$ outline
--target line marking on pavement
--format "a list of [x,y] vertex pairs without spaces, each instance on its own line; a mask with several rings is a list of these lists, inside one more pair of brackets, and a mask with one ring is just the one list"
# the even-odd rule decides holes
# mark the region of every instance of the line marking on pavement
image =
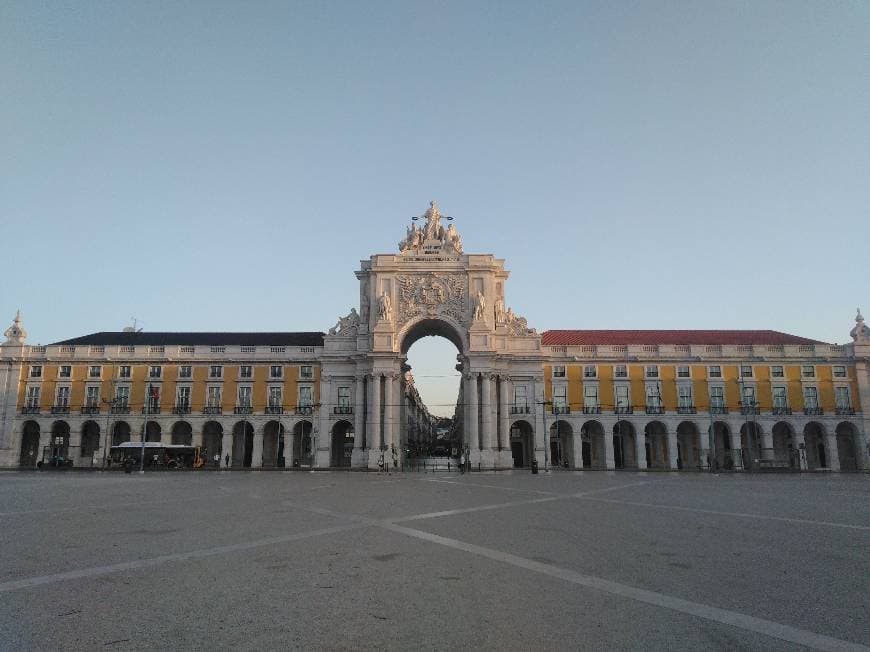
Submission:
[[290,542],[367,527],[368,523],[353,522],[355,523],[341,525],[300,533],[267,538],[258,540],[154,557],[150,558],[80,569],[48,575],[32,577],[0,583],[0,593],[7,592],[71,580],[140,569],[161,565],[166,563],[201,559],[213,556]]
[[435,479],[423,479],[422,482],[450,484],[464,486],[471,486],[476,487],[497,489],[507,491],[526,493],[532,493],[546,495],[550,496],[559,495],[557,492],[531,489],[523,489],[478,483],[468,482],[462,482],[453,480]]
[[776,521],[807,525],[816,525],[864,531],[870,531],[870,526],[866,526],[842,523],[821,521],[779,516],[748,513],[741,513],[671,505],[590,497],[578,494],[578,498],[591,501],[642,507],[665,509],[734,517]]
[[686,600],[660,593],[626,585],[616,582],[582,574],[566,569],[450,538],[394,524],[382,524],[383,528],[412,537],[504,563],[621,597],[664,608],[797,644],[821,650],[840,651],[845,650],[866,651],[870,649],[866,646],[736,612]]
[[581,498],[592,495],[628,488],[650,484],[650,481],[642,481],[638,482],[610,487],[571,494],[571,497],[577,498]]
[[530,499],[526,500],[484,505],[480,506],[433,512],[401,517],[383,519],[378,522],[380,524],[389,524],[393,523],[420,520],[484,511],[506,508],[523,505],[528,505],[554,501],[566,498],[562,496],[547,496],[549,497]]
[[[165,500],[152,500],[123,502],[108,504],[97,504],[73,507],[61,508],[51,508],[28,510],[0,512],[0,517],[4,517],[35,514],[42,513],[62,513],[80,511],[87,511],[97,509],[112,509],[122,507],[148,505],[166,505],[167,501]],[[200,501],[202,498],[173,498],[173,503],[195,501]]]

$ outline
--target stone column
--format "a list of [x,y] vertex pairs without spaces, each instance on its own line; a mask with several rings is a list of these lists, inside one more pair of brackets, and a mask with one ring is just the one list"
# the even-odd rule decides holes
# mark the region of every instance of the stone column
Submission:
[[794,431],[793,444],[795,448],[795,451],[798,456],[799,462],[799,468],[804,471],[807,467],[806,461],[805,440],[803,431]]
[[509,395],[510,397],[510,382],[507,376],[499,376],[499,390],[500,420],[497,445],[500,450],[509,449],[509,431],[511,421]]
[[358,374],[355,378],[354,391],[354,450],[360,450],[365,448],[364,433],[364,376]]
[[738,426],[737,430],[729,425],[731,444],[731,453],[734,464],[734,468],[743,467],[743,462],[741,440],[741,434]]
[[222,447],[220,457],[220,468],[226,468],[225,459],[226,455],[230,454],[230,461],[231,465],[235,465],[235,460],[233,458],[233,437],[231,429],[228,433],[225,429],[222,436]]
[[[605,455],[605,468],[609,470],[615,469],[615,459],[613,441],[613,433],[604,427],[603,435]],[[594,447],[595,443],[594,438],[590,436],[590,445]],[[623,448],[623,460],[625,460],[625,452]],[[624,436],[621,441],[625,441]]]
[[381,447],[381,431],[380,408],[381,401],[380,396],[380,383],[381,375],[372,373],[369,377],[370,382],[369,403],[369,425],[368,430],[369,440],[367,444],[370,450],[375,451],[379,451]]
[[477,380],[479,375],[476,372],[468,374],[468,398],[467,402],[469,431],[468,434],[467,443],[472,453],[480,450],[479,427],[478,429],[479,419],[478,393]]
[[636,456],[638,469],[644,469],[648,468],[645,444],[646,438],[644,433],[635,430]]
[[[533,387],[533,394],[535,422],[534,431],[534,456],[537,460],[539,465],[543,468],[545,460],[549,461],[549,435],[546,414],[547,406],[542,403],[545,399],[544,390],[543,377],[534,378]],[[540,395],[538,390],[540,387]]]
[[761,454],[761,458],[765,460],[774,460],[773,441],[772,431],[764,430],[761,433],[761,443],[762,449]]
[[829,433],[825,435],[825,444],[828,467],[835,472],[840,470],[838,447],[835,433]]
[[251,468],[261,468],[263,464],[263,459],[264,435],[262,431],[258,432],[253,423],[251,424],[254,429],[252,451],[252,457]]
[[192,435],[192,442],[191,442],[194,447],[203,447],[203,435],[201,427],[198,431],[193,430]]
[[394,423],[395,407],[394,403],[396,399],[394,392],[394,378],[393,374],[389,373],[384,375],[384,428],[383,426],[384,438],[383,443],[387,450],[385,461],[389,456],[390,446],[395,444],[394,433]]
[[678,440],[677,433],[673,429],[669,429],[667,435],[668,446],[669,466],[670,469],[674,470],[678,469]]
[[[572,454],[570,462],[572,469],[583,469],[582,444],[582,436],[579,431],[572,433]],[[611,441],[612,443],[612,436]]]
[[492,408],[493,402],[492,379],[489,373],[484,373],[482,376],[482,390],[481,394],[482,398],[483,431],[481,434],[481,446],[483,450],[490,451],[493,449],[493,443],[494,439],[493,432],[493,427]]

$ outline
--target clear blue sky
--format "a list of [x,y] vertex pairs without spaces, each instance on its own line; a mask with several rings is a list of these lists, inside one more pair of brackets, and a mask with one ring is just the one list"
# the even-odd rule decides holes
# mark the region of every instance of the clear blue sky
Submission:
[[373,253],[394,251],[410,215],[421,213],[433,197],[455,219],[467,251],[504,256],[509,268],[508,303],[538,328],[772,328],[829,341],[846,341],[857,304],[870,305],[870,213],[870,4],[863,2],[430,2],[70,3],[5,0],[0,6],[0,235],[3,245],[0,316],[5,325],[20,307],[33,344],[123,327],[135,315],[146,330],[326,330],[357,301],[357,262]]

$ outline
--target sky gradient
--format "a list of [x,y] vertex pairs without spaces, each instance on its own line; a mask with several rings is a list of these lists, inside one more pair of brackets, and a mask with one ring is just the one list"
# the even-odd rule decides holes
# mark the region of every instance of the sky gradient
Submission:
[[[170,3],[48,2],[6,0],[0,4],[0,231],[4,244],[0,317],[5,326],[20,307],[32,343],[46,343],[101,330],[119,330],[135,316],[146,330],[326,330],[357,301],[359,259],[396,250],[411,215],[422,213],[433,198],[455,219],[466,250],[503,256],[511,273],[506,301],[535,328],[772,328],[830,342],[846,342],[857,305],[870,306],[868,242],[870,238],[870,4],[862,2],[499,2],[332,2]],[[455,349],[445,342],[414,368],[451,370]]]

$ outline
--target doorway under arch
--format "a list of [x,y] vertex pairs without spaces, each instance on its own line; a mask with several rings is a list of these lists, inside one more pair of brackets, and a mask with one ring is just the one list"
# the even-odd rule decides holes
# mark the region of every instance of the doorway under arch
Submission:
[[594,469],[601,469],[606,468],[606,456],[604,436],[604,427],[599,421],[593,420],[585,422],[581,428],[581,456],[583,468]]
[[279,467],[283,467],[288,464],[285,459],[285,431],[284,426],[277,421],[270,421],[264,426],[263,435],[263,467],[270,468]]
[[162,429],[159,423],[152,421],[148,421],[146,427],[146,442],[160,442],[162,437]]
[[93,454],[98,451],[100,447],[100,427],[94,420],[88,420],[82,426],[81,437],[80,454],[83,459],[87,459],[93,461]]
[[112,436],[112,445],[115,446],[131,441],[131,429],[128,423],[124,421],[116,421],[113,427]]
[[302,464],[305,465],[311,465],[313,461],[312,458],[312,440],[311,436],[313,427],[311,421],[303,420],[295,424],[293,430],[293,455],[294,465]]
[[202,432],[203,444],[203,449],[202,454],[206,461],[216,466],[220,465],[221,458],[223,454],[222,446],[223,428],[219,422],[213,421],[209,421],[204,424]]
[[340,420],[334,424],[331,433],[331,466],[341,468],[349,468],[351,464],[351,459],[354,442],[354,433],[353,424],[345,420]]
[[857,453],[858,449],[857,440],[858,431],[855,425],[850,422],[842,422],[837,425],[835,432],[836,434],[837,452],[839,461],[839,467],[841,471],[858,471],[858,462]]
[[232,466],[238,468],[250,468],[252,465],[254,429],[252,424],[248,421],[241,421],[236,423],[233,429],[233,439],[231,461]]
[[529,466],[533,457],[533,428],[526,420],[519,420],[512,423],[510,430],[510,443],[514,469]]
[[550,427],[550,457],[552,465],[558,467],[568,467],[572,465],[573,457],[573,430],[571,424],[563,420],[556,420]]
[[685,469],[696,469],[700,468],[702,462],[701,457],[701,452],[702,446],[700,438],[700,434],[698,426],[693,421],[683,421],[677,427],[677,439],[678,449],[677,454],[678,468]]
[[[637,453],[637,435],[634,427],[632,423],[626,420],[620,420],[613,426],[613,435],[614,467],[618,469],[631,468],[638,468]],[[602,458],[601,467],[602,469],[605,463]]]
[[31,420],[25,422],[22,427],[22,433],[20,451],[19,465],[23,467],[35,467],[41,456],[40,445],[40,428],[37,422]]
[[664,423],[657,421],[652,421],[647,424],[645,428],[645,443],[647,464],[647,468],[664,469],[670,468],[667,428]]
[[189,422],[183,421],[179,421],[174,424],[173,425],[171,433],[171,443],[175,445],[183,445],[188,446],[192,445],[192,428]]

